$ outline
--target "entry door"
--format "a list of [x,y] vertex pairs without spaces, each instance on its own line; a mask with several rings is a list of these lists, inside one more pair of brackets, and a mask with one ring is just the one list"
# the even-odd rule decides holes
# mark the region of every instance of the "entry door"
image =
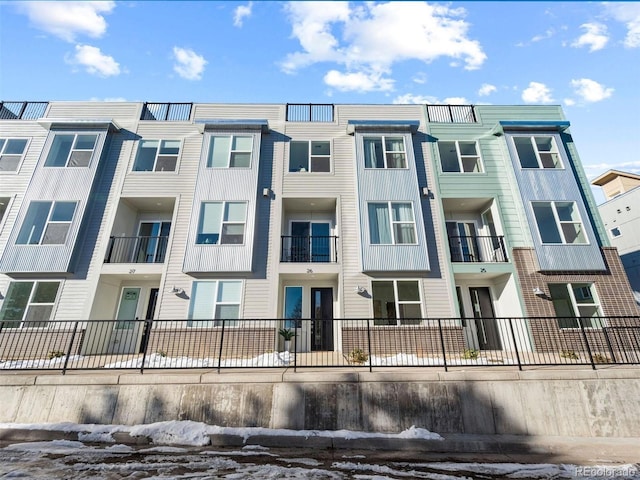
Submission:
[[311,351],[329,351],[333,350],[333,292],[332,288],[311,288]]
[[170,231],[171,222],[164,222],[159,221],[155,222],[141,222],[139,229],[138,263],[163,263],[166,252],[168,236]]
[[478,343],[481,350],[501,350],[502,348],[499,331],[496,322],[490,290],[488,287],[471,287],[469,288],[473,309],[473,313],[476,320]]
[[296,261],[307,262],[327,262],[331,261],[330,224],[327,222],[291,221],[292,251],[292,256]]
[[477,230],[475,222],[462,222],[448,221],[446,224],[449,241],[452,262],[475,262],[480,261],[478,253],[477,238]]
[[134,322],[137,318],[138,307],[141,295],[141,288],[137,287],[123,287],[116,318],[110,341],[110,353],[133,353],[137,351],[139,335],[142,331],[141,326],[144,322]]

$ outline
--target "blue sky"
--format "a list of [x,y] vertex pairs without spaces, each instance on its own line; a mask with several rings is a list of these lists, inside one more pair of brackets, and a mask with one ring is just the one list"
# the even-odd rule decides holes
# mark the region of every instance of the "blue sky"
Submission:
[[588,176],[592,178],[612,167],[640,174],[640,2],[606,3],[578,2],[285,2],[267,1],[243,2],[68,1],[62,2],[0,2],[0,100],[104,100],[242,103],[369,103],[562,104]]

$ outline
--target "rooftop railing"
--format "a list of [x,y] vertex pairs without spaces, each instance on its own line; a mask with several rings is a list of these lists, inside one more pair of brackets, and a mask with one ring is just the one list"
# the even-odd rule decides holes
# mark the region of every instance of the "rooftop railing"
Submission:
[[286,121],[291,122],[334,122],[334,104],[288,104],[286,106]]
[[43,117],[49,102],[38,102],[20,101],[18,102],[0,102],[0,120],[12,119],[19,120],[34,120]]
[[192,103],[144,103],[141,120],[172,121],[189,121],[190,119],[192,107]]
[[438,123],[477,123],[477,119],[475,113],[475,109],[473,105],[426,105],[428,120],[429,122]]

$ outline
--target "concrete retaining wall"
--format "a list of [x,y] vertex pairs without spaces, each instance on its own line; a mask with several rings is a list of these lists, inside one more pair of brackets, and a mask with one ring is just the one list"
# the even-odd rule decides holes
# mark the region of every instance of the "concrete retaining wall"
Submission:
[[598,437],[640,437],[640,369],[614,367],[598,370],[479,370],[440,372],[417,370],[401,370],[385,372],[288,372],[278,371],[205,373],[181,372],[136,374],[95,372],[79,374],[0,374],[0,423],[51,423],[66,422],[133,425],[169,420],[190,420],[231,427],[254,426],[303,430],[335,430],[344,429],[360,431],[399,432],[413,425],[443,434],[493,434]]

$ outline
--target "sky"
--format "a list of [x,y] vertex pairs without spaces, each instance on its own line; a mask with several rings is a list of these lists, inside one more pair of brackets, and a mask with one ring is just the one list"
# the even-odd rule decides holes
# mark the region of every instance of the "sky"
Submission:
[[[612,168],[640,174],[640,2],[603,3],[595,2],[288,2],[140,1],[30,2],[0,1],[0,101],[118,101],[252,103],[355,103],[378,104],[405,103],[456,104],[553,104],[562,106],[588,177],[592,179]],[[594,188],[597,201],[603,201],[598,187]]]

